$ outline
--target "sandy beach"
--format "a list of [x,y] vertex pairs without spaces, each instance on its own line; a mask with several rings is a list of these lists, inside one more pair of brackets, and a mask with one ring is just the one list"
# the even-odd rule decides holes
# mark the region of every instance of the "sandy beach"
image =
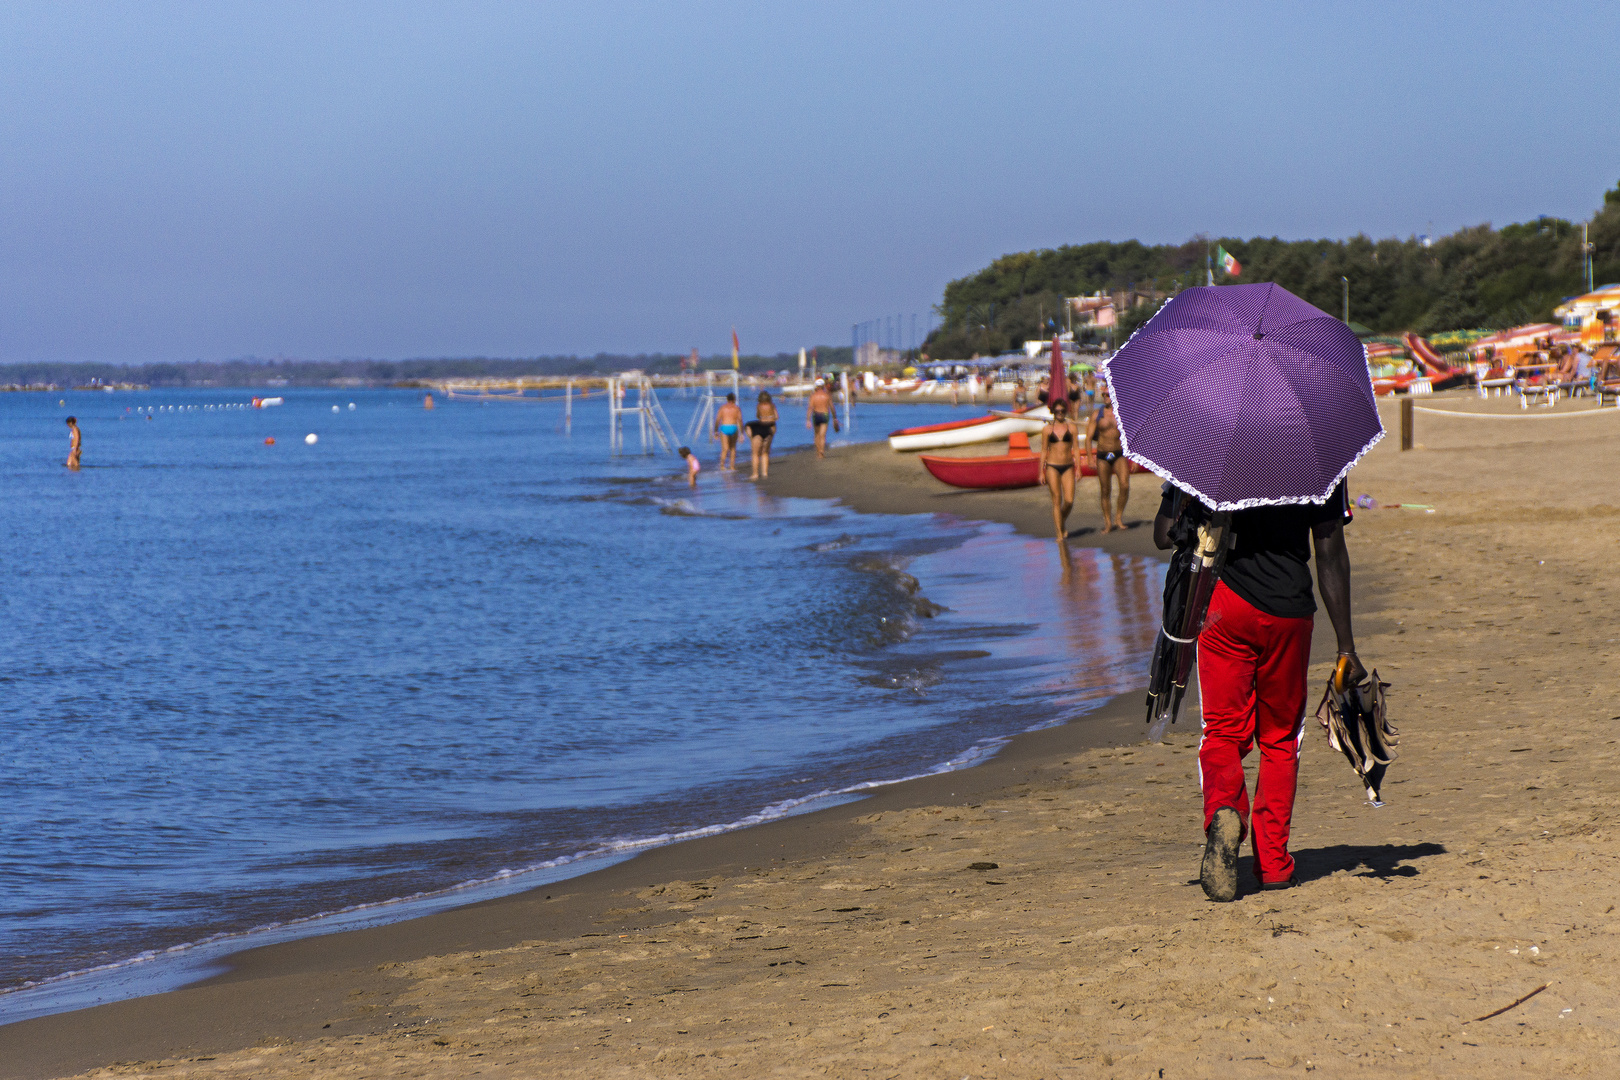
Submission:
[[[1433,508],[1363,510],[1350,528],[1359,653],[1386,678],[1402,745],[1379,808],[1368,806],[1350,769],[1310,722],[1293,833],[1300,887],[1261,895],[1248,879],[1237,903],[1210,904],[1197,884],[1199,853],[1195,701],[1162,745],[1145,744],[1139,694],[1129,694],[1083,721],[1023,736],[987,765],[890,787],[861,802],[664,849],[576,880],[399,924],[242,953],[230,974],[176,992],[0,1027],[0,1076],[607,1076],[1058,1077],[1608,1075],[1620,1049],[1620,912],[1611,896],[1620,853],[1613,775],[1620,764],[1613,572],[1620,512],[1620,410],[1530,409],[1448,393],[1431,407],[1491,417],[1419,415],[1413,453],[1387,437],[1351,475],[1351,494]],[[863,512],[950,512],[1048,536],[1051,511],[1044,491],[954,494],[925,476],[916,460],[876,443],[774,462],[772,492],[842,499]],[[1151,549],[1146,527],[1100,536],[1094,482],[1080,482],[1074,541],[1142,555]],[[1151,520],[1158,482],[1136,476],[1128,521]],[[1312,684],[1324,679],[1333,641],[1319,618]]]

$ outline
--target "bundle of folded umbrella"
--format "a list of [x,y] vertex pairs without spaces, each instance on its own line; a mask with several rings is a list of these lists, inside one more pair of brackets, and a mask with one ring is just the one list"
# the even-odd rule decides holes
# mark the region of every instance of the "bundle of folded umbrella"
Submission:
[[1350,659],[1341,657],[1328,682],[1315,716],[1326,730],[1331,745],[1343,753],[1365,786],[1368,799],[1374,806],[1381,806],[1380,789],[1387,767],[1397,756],[1399,731],[1388,722],[1384,690],[1391,684],[1380,681],[1376,670],[1367,678],[1355,684],[1349,680]]

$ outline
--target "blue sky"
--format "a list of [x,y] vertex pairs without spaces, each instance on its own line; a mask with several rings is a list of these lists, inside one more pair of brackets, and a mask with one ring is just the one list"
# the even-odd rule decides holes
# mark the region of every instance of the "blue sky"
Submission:
[[1620,135],[1603,87],[1601,55],[1620,35],[1620,5],[1190,3],[420,4],[6,4],[0,20],[0,361],[465,356],[728,349],[733,323],[750,353],[848,341],[850,323],[890,313],[926,313],[946,283],[1007,252],[1106,238],[1178,243],[1196,232],[1290,237],[1410,234],[1552,214],[1584,219],[1620,177]]

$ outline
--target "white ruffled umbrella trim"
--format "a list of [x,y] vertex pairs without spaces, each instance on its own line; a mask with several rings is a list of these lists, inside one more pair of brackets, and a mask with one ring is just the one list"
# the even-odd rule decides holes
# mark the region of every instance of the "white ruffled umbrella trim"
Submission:
[[[1122,447],[1127,458],[1139,464],[1172,485],[1194,496],[1207,506],[1218,512],[1233,511],[1269,506],[1310,504],[1323,505],[1354,467],[1387,433],[1380,417],[1378,431],[1339,473],[1321,496],[1301,496],[1266,499],[1251,498],[1229,502],[1221,502],[1213,499],[1190,484],[1178,480],[1167,470],[1144,455],[1132,453],[1123,424],[1119,426]],[[1136,335],[1148,329],[1172,298],[1166,298],[1152,316],[1135,330],[1125,344],[1115,351],[1114,356],[1124,349]],[[1117,400],[1110,370],[1113,355],[1101,365],[1111,400]],[[1364,363],[1367,358],[1366,345],[1362,343]],[[1371,386],[1369,373],[1369,391]]]

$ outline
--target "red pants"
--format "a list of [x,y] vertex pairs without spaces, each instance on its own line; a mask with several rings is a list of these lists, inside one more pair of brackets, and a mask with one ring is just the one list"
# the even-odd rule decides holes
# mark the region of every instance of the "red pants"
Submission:
[[[1236,808],[1253,837],[1256,876],[1264,883],[1288,881],[1294,874],[1294,861],[1287,851],[1303,733],[1307,670],[1313,621],[1309,618],[1280,618],[1263,613],[1227,587],[1218,582],[1199,641],[1197,663],[1203,727],[1199,759],[1206,831],[1215,812],[1224,807]],[[1261,750],[1252,818],[1241,761],[1256,741]]]

